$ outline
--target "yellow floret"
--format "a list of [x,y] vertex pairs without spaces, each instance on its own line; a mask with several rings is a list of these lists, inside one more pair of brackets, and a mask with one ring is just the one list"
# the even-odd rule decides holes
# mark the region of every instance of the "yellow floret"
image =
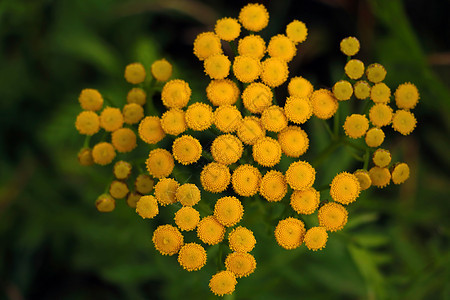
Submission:
[[279,163],[281,156],[282,152],[281,151],[281,147],[277,140],[269,137],[265,137],[260,139],[253,145],[252,152],[253,157],[256,162],[261,165],[267,167],[271,167]]
[[227,133],[235,132],[242,119],[241,113],[235,106],[227,105],[223,105],[218,107],[214,113],[214,123],[217,128],[221,131]]
[[225,190],[230,182],[231,175],[229,170],[227,166],[216,162],[212,162],[204,167],[200,175],[200,180],[202,185],[205,190],[211,192],[215,193],[219,193]]
[[261,116],[261,122],[263,126],[264,126],[266,130],[275,132],[279,132],[288,126],[288,121],[284,112],[283,108],[280,107],[275,105],[272,105],[264,110]]
[[78,130],[80,134],[89,135],[93,135],[99,131],[100,129],[100,121],[99,117],[95,112],[91,111],[82,111],[77,117],[76,119],[75,126],[77,130]]
[[132,192],[130,193],[129,193],[127,198],[126,201],[127,205],[132,208],[136,208],[137,204],[137,203],[142,195],[136,192]]
[[280,171],[271,170],[266,173],[263,177],[261,181],[259,192],[264,198],[270,202],[276,202],[281,201],[287,192],[287,184],[284,176]]
[[375,166],[369,170],[369,174],[373,185],[380,188],[384,188],[386,186],[390,183],[391,175],[391,174],[387,168],[382,168]]
[[176,79],[167,82],[164,86],[161,93],[161,98],[164,105],[168,108],[181,108],[185,107],[188,103],[191,95],[191,90],[188,83],[183,80]]
[[237,278],[248,276],[253,273],[256,267],[256,261],[254,257],[248,253],[235,252],[228,254],[225,260],[225,265],[227,270],[233,272]]
[[279,34],[272,37],[269,42],[267,49],[268,52],[271,57],[276,57],[281,59],[287,62],[291,61],[295,55],[297,50],[295,44],[285,35]]
[[266,49],[265,41],[258,35],[255,35],[251,34],[239,40],[238,49],[238,51],[239,55],[244,56],[249,56],[259,60],[264,56]]
[[191,207],[187,206],[185,206],[178,210],[175,214],[174,220],[177,226],[183,231],[190,231],[194,230],[197,226],[200,220],[200,215],[198,211]]
[[116,162],[113,168],[113,172],[115,177],[120,180],[124,180],[128,178],[131,173],[132,167],[130,163],[122,160]]
[[124,122],[122,113],[121,112],[119,108],[106,107],[102,112],[100,116],[100,126],[107,131],[111,132],[116,130],[122,127]]
[[286,30],[286,34],[290,40],[291,40],[295,43],[301,43],[305,41],[307,37],[308,33],[307,27],[306,26],[303,22],[296,20],[293,21],[287,25]]
[[147,161],[146,159],[146,166],[148,171],[150,175],[157,178],[161,178],[169,176],[171,174],[174,167],[174,160],[172,154],[168,151],[164,149],[158,148],[150,151]]
[[78,99],[82,108],[82,109],[86,110],[97,111],[101,109],[103,105],[103,98],[102,96],[97,90],[93,89],[83,89],[80,94]]
[[97,164],[102,165],[106,165],[110,163],[115,159],[116,153],[114,148],[112,144],[106,142],[102,142],[97,144],[93,147],[92,153],[93,161]]
[[121,199],[126,197],[129,192],[129,190],[127,184],[124,182],[116,180],[115,180],[110,184],[109,193],[113,198],[117,199]]
[[366,70],[366,75],[369,81],[373,82],[374,83],[378,83],[384,80],[387,73],[384,67],[381,65],[377,63],[375,63],[370,65],[369,65]]
[[156,249],[163,255],[173,255],[179,252],[180,249],[183,244],[183,236],[177,228],[171,225],[161,225],[157,227],[153,234],[152,240]]
[[395,92],[395,98],[397,107],[401,109],[412,109],[415,107],[419,100],[420,96],[417,88],[414,84],[410,83],[404,83],[400,85],[399,85]]
[[256,240],[252,231],[244,227],[240,226],[237,227],[231,231],[228,237],[230,249],[233,251],[240,252],[251,252],[254,247],[256,243]]
[[383,143],[385,136],[385,135],[382,129],[375,127],[373,127],[367,131],[365,138],[366,143],[369,147],[373,147],[374,148],[379,146]]
[[229,79],[224,79],[220,80],[211,80],[210,84],[207,86],[206,90],[207,96],[210,101],[214,106],[227,105],[232,105],[236,102],[239,97],[240,92],[235,82],[234,82]]
[[345,80],[341,80],[341,81],[336,82],[334,86],[333,87],[333,93],[336,99],[342,101],[349,100],[353,94],[353,88],[350,82],[349,82]]
[[296,77],[292,77],[288,85],[288,91],[290,96],[301,98],[310,98],[311,95],[314,89],[312,84],[306,79],[300,76]]
[[365,115],[356,114],[352,114],[346,118],[345,122],[343,126],[346,135],[351,138],[355,139],[364,136],[369,127],[369,122],[366,117]]
[[354,37],[346,37],[348,38],[344,38],[340,43],[340,48],[341,52],[347,56],[352,56],[358,53],[360,49],[360,44],[358,39]]
[[313,107],[310,101],[306,98],[291,97],[287,97],[284,109],[288,120],[293,122],[297,124],[302,124],[306,122],[312,115],[313,111]]
[[304,154],[307,150],[309,146],[309,140],[306,132],[299,127],[295,126],[289,126],[284,129],[278,134],[278,141],[284,154],[290,157],[298,157]]
[[183,206],[193,206],[198,203],[201,199],[201,195],[200,191],[196,185],[190,183],[186,183],[177,188],[175,196],[176,196],[176,200],[180,202]]
[[374,103],[388,103],[390,100],[391,92],[389,87],[384,83],[376,83],[373,87],[372,85],[370,96]]
[[132,130],[128,128],[120,128],[112,133],[112,144],[118,152],[120,152],[124,153],[132,151],[137,145],[136,140],[136,135],[133,130]]
[[275,230],[275,237],[279,245],[284,248],[288,250],[294,249],[299,247],[303,242],[306,230],[303,221],[291,217],[286,219],[280,220]]
[[101,194],[97,199],[95,203],[96,207],[99,212],[110,212],[114,210],[115,208],[115,200],[108,194]]
[[157,184],[155,186],[155,196],[160,204],[160,205],[164,206],[175,203],[176,201],[176,192],[179,187],[179,183],[175,180],[171,178],[164,178],[160,180],[159,180]]
[[345,205],[354,202],[358,197],[360,193],[360,186],[357,176],[347,172],[343,172],[336,175],[333,179],[330,186],[330,195],[333,199],[335,201]]
[[159,211],[157,200],[154,196],[148,195],[146,196],[141,196],[136,204],[136,211],[143,219],[147,218],[151,219],[158,215]]
[[162,82],[166,81],[171,77],[172,73],[172,65],[165,59],[159,59],[161,60],[156,60],[151,66],[151,72],[154,78],[158,81]]
[[165,136],[165,132],[163,130],[161,126],[161,122],[159,118],[155,116],[148,116],[141,120],[141,121],[138,128],[139,135],[141,139],[145,142],[149,144],[155,144],[162,140]]
[[140,63],[133,63],[126,66],[124,74],[126,81],[132,84],[138,84],[144,82],[146,76],[146,72],[144,66]]
[[219,271],[219,272],[212,276],[212,277],[209,283],[209,286],[211,290],[215,295],[220,296],[227,294],[231,295],[234,291],[235,290],[235,286],[237,283],[235,276],[232,272],[228,271]]
[[236,56],[233,63],[233,72],[237,79],[242,82],[247,83],[254,82],[260,75],[262,70],[259,60],[250,56]]
[[246,116],[241,122],[238,127],[236,132],[238,137],[242,142],[246,144],[253,145],[259,139],[265,136],[265,130],[261,123],[260,119],[254,116]]
[[196,131],[202,131],[208,129],[212,125],[213,121],[213,113],[212,108],[208,105],[200,102],[196,102],[188,107],[185,113],[185,117],[186,125],[190,128]]
[[378,103],[374,105],[373,105],[369,112],[369,118],[372,124],[378,127],[382,127],[390,124],[392,119],[392,108],[386,104],[382,103]]
[[392,119],[392,126],[395,130],[403,135],[407,135],[411,133],[414,129],[416,127],[417,121],[413,114],[409,111],[403,110],[397,110],[394,115]]
[[345,72],[349,78],[356,80],[362,77],[365,69],[364,64],[361,60],[356,59],[352,59],[348,61],[344,68]]
[[164,132],[171,135],[178,135],[186,131],[187,127],[185,119],[185,112],[180,109],[170,109],[163,114],[161,118],[161,126]]
[[271,57],[263,61],[262,66],[261,80],[266,84],[272,88],[277,87],[283,84],[287,80],[288,76],[288,66],[286,62],[279,58],[275,57]]
[[175,159],[180,163],[184,165],[192,164],[196,162],[200,159],[202,152],[202,147],[199,141],[195,138],[189,135],[184,135],[178,138],[173,142],[172,149],[172,153]]
[[353,87],[354,90],[354,94],[356,98],[362,100],[367,99],[370,95],[371,88],[369,84],[365,81],[361,80],[361,81],[356,82]]
[[227,77],[229,73],[230,69],[231,63],[227,56],[226,56],[222,54],[215,54],[210,56],[204,60],[204,69],[205,73],[213,79],[223,79]]
[[134,103],[139,105],[142,106],[146,103],[146,93],[143,89],[139,88],[133,88],[128,92],[127,97],[127,102],[130,103]]
[[315,212],[319,205],[320,199],[320,193],[312,187],[302,190],[295,190],[292,194],[290,200],[290,205],[296,212],[300,214],[309,215]]
[[141,174],[137,176],[135,182],[135,187],[136,191],[143,195],[149,194],[153,189],[154,185],[154,181],[149,175],[145,174]]
[[336,112],[338,108],[338,102],[337,100],[330,91],[323,89],[318,90],[314,91],[311,97],[311,102],[313,110],[313,114],[320,119],[328,119],[332,117]]
[[199,34],[196,38],[194,42],[194,54],[201,60],[205,59],[212,55],[222,53],[221,42],[219,37],[213,32],[206,32]]
[[391,160],[391,155],[389,151],[388,150],[379,148],[373,153],[373,157],[372,158],[375,165],[382,168],[386,167],[390,164]]
[[215,27],[215,32],[221,39],[226,41],[230,41],[234,40],[239,37],[241,29],[241,27],[237,19],[231,18],[222,18],[217,21]]
[[272,104],[273,94],[270,88],[264,84],[257,82],[259,83],[253,83],[247,86],[243,92],[242,97],[243,103],[246,109],[253,113],[261,113],[268,107]]
[[392,182],[395,184],[400,184],[404,182],[409,178],[410,172],[409,166],[405,163],[398,163],[393,166],[391,174],[392,176]]
[[130,124],[135,124],[139,123],[144,116],[144,110],[142,106],[136,103],[129,103],[124,106],[122,111],[124,120],[125,123]]
[[297,190],[303,190],[308,188],[312,186],[315,180],[315,176],[316,172],[314,168],[306,161],[296,161],[291,164],[285,174],[287,183],[289,184],[292,189]]
[[185,270],[190,271],[195,271],[199,270],[206,264],[207,256],[205,249],[200,245],[196,243],[188,243],[183,246],[180,250],[178,256],[178,262]]
[[214,210],[214,215],[217,221],[218,221],[223,225],[227,227],[233,226],[239,222],[242,218],[244,211],[241,201],[237,198],[232,196],[223,197],[218,199],[215,205]]
[[85,166],[90,166],[94,164],[94,161],[92,155],[92,149],[88,148],[82,148],[79,152],[77,156],[79,161],[80,165]]
[[307,248],[314,251],[318,250],[322,250],[325,246],[328,238],[328,235],[325,228],[323,227],[313,227],[309,229],[308,229],[304,237],[304,241]]
[[318,213],[319,225],[325,227],[327,231],[339,231],[344,227],[347,222],[348,218],[348,213],[346,209],[341,204],[330,202],[324,205],[319,209]]
[[215,161],[227,165],[232,164],[236,162],[241,158],[243,151],[243,147],[242,143],[236,136],[229,134],[225,134],[223,135],[219,135],[213,142],[211,146],[211,153]]
[[256,32],[260,31],[265,28],[268,24],[269,19],[269,15],[265,7],[261,4],[252,3],[248,4],[242,8],[239,14],[239,20],[242,25],[246,29],[250,31]]
[[364,190],[368,189],[372,184],[372,182],[368,171],[363,169],[362,169],[355,171],[353,174],[355,175],[359,182],[361,191]]
[[225,228],[222,224],[218,222],[214,216],[207,216],[200,221],[197,226],[197,235],[200,240],[205,244],[214,245],[219,243],[223,240],[225,232]]

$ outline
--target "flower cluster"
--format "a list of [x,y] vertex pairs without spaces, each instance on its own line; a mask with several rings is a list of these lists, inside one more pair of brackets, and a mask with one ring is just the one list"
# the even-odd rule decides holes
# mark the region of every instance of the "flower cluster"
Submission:
[[[104,98],[97,90],[86,89],[81,92],[79,99],[83,111],[78,115],[75,125],[80,134],[86,135],[85,145],[78,155],[81,165],[107,165],[115,162],[116,152],[128,153],[137,148],[150,150],[144,160],[130,155],[128,160],[116,160],[113,167],[114,180],[96,202],[98,211],[109,212],[115,208],[115,200],[123,198],[144,219],[155,218],[166,205],[176,209],[172,223],[158,226],[154,232],[152,240],[156,249],[163,255],[177,255],[180,266],[188,271],[197,271],[207,263],[207,247],[219,244],[224,247],[226,256],[209,282],[210,291],[219,296],[233,293],[239,278],[253,273],[257,263],[251,252],[257,243],[253,231],[241,225],[247,205],[258,201],[263,207],[283,202],[288,211],[273,226],[275,241],[284,249],[295,249],[303,244],[313,252],[325,248],[329,233],[343,229],[348,219],[347,205],[355,201],[361,193],[372,185],[381,188],[391,183],[400,184],[409,177],[409,166],[404,163],[392,163],[390,151],[380,148],[385,138],[383,127],[390,125],[403,136],[411,133],[417,122],[411,111],[417,104],[419,97],[418,89],[411,83],[401,84],[392,95],[390,88],[383,82],[387,71],[378,63],[365,67],[363,62],[352,57],[359,52],[359,41],[353,37],[344,38],[339,47],[348,58],[343,79],[335,83],[332,89],[315,89],[310,81],[300,76],[289,77],[288,63],[297,55],[297,46],[306,40],[308,32],[304,22],[294,20],[286,26],[285,34],[278,34],[265,41],[258,33],[268,25],[270,15],[262,4],[248,4],[242,8],[237,19],[228,17],[218,20],[213,31],[199,34],[194,41],[194,54],[203,64],[204,71],[210,80],[205,91],[207,101],[192,100],[189,82],[179,79],[170,80],[173,66],[164,59],[154,62],[151,67],[151,78],[147,78],[145,67],[138,63],[127,65],[124,78],[135,86],[127,93],[127,103],[120,109],[112,105],[104,107]],[[309,149],[309,138],[304,125],[311,118],[322,119],[332,139],[328,150],[341,145],[357,151],[354,156],[362,161],[362,168],[354,171],[340,170],[326,188],[316,187],[317,165],[300,158]],[[341,104],[353,102],[365,108],[361,113],[348,115],[342,125],[339,119]],[[286,83],[289,97],[276,100],[274,90]],[[304,222],[302,215],[317,215],[315,227]],[[195,231],[198,240],[186,241],[183,232]],[[285,168],[281,166],[280,161],[288,157],[291,163]],[[164,111],[155,108],[152,101],[161,101]],[[332,118],[335,126],[332,131],[327,120]],[[329,190],[330,200],[324,199],[323,192]],[[90,137],[95,135],[96,141],[92,149]],[[210,199],[214,199],[214,206],[210,207]],[[102,130],[104,134],[100,138],[97,133]],[[369,169],[370,157],[374,165]]]

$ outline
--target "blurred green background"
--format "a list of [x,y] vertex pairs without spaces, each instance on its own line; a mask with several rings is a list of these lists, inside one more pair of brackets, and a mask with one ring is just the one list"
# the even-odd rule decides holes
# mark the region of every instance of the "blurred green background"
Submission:
[[[203,73],[202,65],[192,53],[192,43],[198,33],[210,29],[218,18],[226,16],[237,17],[241,5],[226,1],[157,0],[153,1],[86,0],[1,0],[0,8],[0,299],[195,299],[214,298],[206,286],[216,267],[213,262],[198,272],[188,273],[180,268],[175,257],[165,257],[156,252],[150,240],[155,222],[142,220],[120,200],[114,213],[100,215],[93,204],[110,177],[109,171],[99,167],[80,167],[76,155],[84,140],[72,125],[80,109],[77,98],[82,88],[95,88],[118,103],[123,103],[129,86],[123,79],[124,66],[137,60],[149,67],[152,61],[164,57],[174,64],[175,77],[187,79],[195,91],[195,97],[203,97],[207,80]],[[254,252],[258,265],[254,274],[239,281],[234,299],[450,299],[449,205],[450,187],[450,42],[449,1],[395,0],[325,0],[295,1],[264,1],[271,15],[269,26],[263,33],[266,38],[284,31],[285,26],[293,19],[303,20],[309,28],[308,40],[299,47],[299,53],[290,66],[291,74],[306,76],[318,87],[331,86],[342,74],[345,59],[338,51],[339,40],[349,35],[357,35],[362,45],[360,57],[367,63],[380,62],[389,70],[386,82],[393,88],[407,80],[417,85],[421,94],[421,102],[415,110],[418,126],[412,135],[405,137],[389,133],[387,147],[398,161],[405,161],[411,166],[412,176],[404,185],[363,192],[359,200],[350,207],[349,223],[341,233],[331,234],[327,247],[322,252],[309,252],[303,247],[288,252],[277,246],[272,235],[267,235],[255,224],[249,226],[257,233],[258,244]],[[353,169],[353,163],[334,156],[319,170],[325,177],[334,175],[337,169]],[[324,134],[322,127],[315,127],[314,123],[307,128],[312,140]]]

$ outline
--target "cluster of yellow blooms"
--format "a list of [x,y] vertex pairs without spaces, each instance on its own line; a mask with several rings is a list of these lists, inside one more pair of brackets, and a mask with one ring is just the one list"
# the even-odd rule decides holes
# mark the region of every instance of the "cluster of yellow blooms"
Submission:
[[[348,59],[345,68],[345,79],[335,83],[332,90],[317,89],[305,78],[298,76],[289,79],[288,64],[297,53],[297,45],[307,39],[307,28],[303,22],[295,20],[287,25],[286,33],[273,36],[268,43],[257,33],[268,25],[269,14],[262,4],[249,4],[241,9],[238,19],[224,18],[217,21],[214,31],[199,34],[194,42],[194,53],[203,64],[205,73],[212,79],[206,89],[207,102],[192,101],[190,84],[180,79],[170,80],[173,66],[164,59],[154,62],[151,68],[152,79],[147,80],[145,67],[138,63],[127,65],[124,79],[137,86],[130,90],[123,108],[103,107],[103,97],[97,90],[86,89],[81,92],[79,99],[83,111],[76,118],[76,128],[82,134],[87,136],[85,146],[78,155],[82,165],[106,165],[113,162],[117,153],[128,153],[138,146],[137,136],[151,149],[145,162],[147,172],[140,168],[139,161],[116,161],[113,168],[114,178],[109,187],[109,191],[98,198],[95,204],[100,212],[109,212],[115,208],[115,199],[126,198],[127,203],[143,218],[155,218],[163,205],[177,208],[172,224],[158,226],[152,237],[155,248],[163,255],[178,255],[178,263],[188,271],[200,270],[207,262],[206,246],[220,244],[227,245],[229,249],[222,268],[210,279],[209,287],[215,295],[232,294],[239,278],[251,274],[256,269],[256,261],[251,252],[256,243],[253,231],[238,224],[243,219],[245,202],[262,201],[260,196],[270,202],[284,202],[293,209],[290,216],[280,220],[274,226],[275,240],[284,249],[294,249],[304,243],[308,249],[316,251],[325,248],[329,232],[341,230],[347,222],[348,213],[345,206],[355,201],[361,192],[372,185],[381,188],[391,183],[400,184],[409,177],[409,166],[404,163],[391,164],[390,151],[379,148],[385,137],[382,127],[390,125],[404,136],[411,133],[417,122],[411,111],[419,101],[418,89],[411,82],[400,85],[394,93],[396,110],[392,108],[390,88],[383,82],[387,72],[379,63],[365,67],[362,61],[352,58],[359,50],[359,41],[353,37],[344,38],[339,46]],[[334,134],[330,131],[334,143],[347,143],[364,152],[364,167],[352,173],[344,171],[336,175],[329,186],[332,201],[321,201],[320,191],[314,187],[317,172],[309,162],[300,159],[292,162],[284,172],[279,164],[283,156],[297,159],[309,149],[308,134],[300,127],[313,117],[327,121],[334,116],[337,127]],[[364,113],[348,115],[343,125],[343,134],[339,134],[338,106],[351,99],[367,102]],[[198,184],[177,181],[174,171],[185,166],[201,169]],[[146,101],[150,105],[157,85],[163,83],[160,98],[166,110],[160,117],[151,107],[144,113]],[[281,107],[274,103],[274,89],[286,82],[289,95]],[[301,216],[317,213],[318,225],[306,228]],[[106,134],[90,149],[88,138],[102,130],[111,133],[109,140]],[[213,209],[202,199],[202,192],[210,195],[219,194]],[[200,242],[185,242],[182,231],[195,231]],[[210,144],[205,144],[205,130],[217,134]],[[223,45],[231,46],[235,54],[226,56]],[[364,146],[353,144],[352,139],[365,139]],[[370,154],[374,165],[368,170]],[[249,32],[244,37],[241,28]]]

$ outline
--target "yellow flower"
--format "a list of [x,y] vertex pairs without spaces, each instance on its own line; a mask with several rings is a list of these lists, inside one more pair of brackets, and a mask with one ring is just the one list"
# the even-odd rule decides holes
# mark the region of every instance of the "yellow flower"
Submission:
[[240,93],[239,89],[235,83],[229,79],[224,79],[220,80],[211,80],[210,84],[207,86],[206,90],[207,96],[211,103],[216,106],[225,105],[232,105],[236,102],[238,98]]
[[128,196],[126,200],[127,205],[132,208],[136,208],[137,204],[137,203],[140,199],[142,195],[136,192],[132,192],[128,194]]
[[238,195],[247,197],[255,195],[258,191],[261,180],[261,175],[258,169],[251,165],[245,164],[246,165],[241,165],[236,168],[233,173],[231,179],[232,185],[234,190]]
[[313,114],[320,119],[328,119],[332,117],[336,112],[338,108],[338,102],[337,100],[330,91],[324,89],[320,89],[313,92],[311,98],[311,102],[313,109]]
[[161,178],[169,176],[171,174],[174,167],[174,160],[172,154],[168,151],[164,149],[158,148],[150,151],[147,161],[146,159],[146,166],[148,171],[150,175],[157,178]]
[[200,175],[200,180],[202,185],[205,190],[214,193],[219,193],[225,190],[230,182],[231,175],[229,170],[227,166],[216,162],[212,162],[204,167]]
[[320,193],[312,187],[302,190],[294,190],[291,196],[290,201],[291,206],[296,212],[300,214],[309,215],[315,212],[319,205],[320,199]]
[[139,88],[133,88],[128,92],[127,97],[127,103],[134,103],[143,106],[146,102],[146,93],[143,89]]
[[180,163],[184,165],[192,164],[196,162],[200,159],[202,152],[202,147],[199,141],[195,138],[189,135],[184,135],[176,139],[173,143],[172,148],[172,152],[175,159]]
[[221,131],[227,133],[234,132],[237,128],[242,120],[242,116],[240,111],[235,106],[227,105],[223,105],[218,107],[214,113],[214,123],[217,128]]
[[212,55],[222,53],[221,42],[219,37],[213,32],[206,32],[199,34],[196,38],[194,42],[194,54],[201,60],[205,59]]
[[151,66],[151,72],[154,78],[158,81],[162,82],[166,81],[171,77],[172,73],[172,65],[165,59],[159,59],[161,60],[156,60]]
[[233,63],[233,72],[237,79],[242,82],[247,83],[254,82],[260,75],[262,70],[259,60],[250,56],[236,56]]
[[298,157],[304,154],[307,150],[309,146],[309,140],[306,132],[299,127],[295,126],[289,126],[284,129],[278,134],[278,141],[284,154],[290,157]]
[[353,88],[350,82],[349,82],[345,80],[341,80],[341,81],[336,82],[334,86],[333,87],[333,93],[336,99],[342,101],[349,100],[351,97],[353,93]]
[[237,162],[241,158],[243,151],[243,147],[242,143],[236,136],[229,134],[225,134],[217,137],[213,142],[211,146],[211,153],[215,161],[227,165]]
[[390,124],[392,119],[392,111],[391,107],[386,104],[382,103],[378,103],[374,105],[373,105],[369,112],[369,118],[372,124],[378,127],[382,127]]
[[370,65],[369,65],[366,70],[366,75],[368,80],[374,83],[378,83],[384,80],[387,73],[385,69],[381,64],[375,63]]
[[238,47],[238,52],[240,56],[249,56],[259,60],[264,56],[266,49],[265,41],[258,35],[255,35],[251,34],[239,40]]
[[376,83],[373,87],[372,85],[370,96],[374,103],[388,103],[390,100],[391,92],[389,87],[384,83]]
[[235,289],[235,286],[237,283],[235,276],[232,272],[228,271],[219,271],[219,272],[212,276],[212,277],[209,283],[209,286],[211,290],[214,294],[218,296],[222,296],[226,294],[232,294]]
[[310,98],[311,95],[314,89],[312,84],[306,79],[300,76],[296,76],[298,77],[292,77],[288,85],[288,89],[289,95],[294,97],[301,98]]
[[355,80],[360,78],[363,76],[365,68],[364,67],[364,63],[360,60],[356,59],[352,59],[348,61],[344,68],[345,72],[349,78],[353,79]]
[[83,148],[79,151],[78,156],[78,160],[81,166],[90,166],[94,164],[94,161],[92,155],[92,150],[89,148]]
[[200,245],[196,243],[188,243],[183,246],[180,250],[178,256],[178,262],[185,270],[190,271],[195,271],[199,270],[206,264],[207,256],[205,249]]
[[240,252],[251,252],[254,247],[256,243],[256,241],[254,235],[252,231],[244,227],[240,226],[237,227],[231,231],[228,237],[230,249],[233,251]]
[[222,224],[218,222],[214,216],[207,216],[200,221],[197,226],[197,235],[200,240],[205,244],[214,245],[219,243],[223,240],[225,232],[225,228]]
[[231,63],[227,56],[226,56],[222,54],[215,54],[210,56],[204,60],[204,67],[205,73],[211,77],[213,79],[223,79],[227,77],[229,73]]
[[180,109],[170,109],[163,114],[161,118],[161,126],[164,132],[171,135],[178,135],[184,132],[187,128],[186,122],[185,119],[185,112]]
[[290,217],[279,221],[278,225],[276,226],[275,233],[275,237],[279,245],[285,249],[289,250],[297,248],[302,244],[306,230],[304,224],[301,220],[294,218]]
[[164,206],[175,203],[176,201],[176,192],[179,187],[179,183],[175,180],[171,178],[164,178],[159,180],[157,184],[155,186],[155,196],[160,204]]
[[375,127],[373,127],[367,131],[365,138],[366,143],[369,147],[373,147],[374,148],[379,146],[383,143],[385,136],[385,135],[382,129]]
[[136,103],[128,103],[130,104],[126,104],[123,108],[123,114],[124,122],[128,124],[134,124],[139,123],[144,116],[144,112],[143,107]]
[[222,18],[217,21],[215,27],[215,32],[221,39],[226,41],[230,41],[234,40],[239,37],[241,29],[241,27],[239,23],[236,19],[232,18]]
[[297,124],[303,124],[311,117],[313,112],[313,108],[311,102],[306,98],[300,98],[291,96],[287,98],[284,108],[288,120],[293,122]]
[[403,110],[397,110],[394,115],[392,119],[392,126],[395,130],[403,135],[407,135],[411,133],[414,129],[417,123],[416,119],[413,114],[409,111]]
[[355,114],[353,114],[349,116],[348,115],[343,126],[346,135],[354,139],[364,136],[369,127],[369,122],[366,117],[365,115]]
[[362,80],[357,82],[356,82],[353,87],[354,91],[354,94],[356,98],[362,100],[367,99],[370,95],[371,88],[369,84],[366,81]]
[[176,79],[167,82],[164,86],[161,93],[161,98],[164,105],[168,108],[181,108],[185,107],[188,103],[191,95],[191,90],[188,83],[182,80]]
[[111,132],[116,130],[122,127],[123,125],[123,116],[119,108],[106,107],[102,112],[100,116],[100,126],[107,131]]
[[266,167],[271,167],[275,165],[280,161],[281,157],[281,147],[277,140],[269,137],[265,137],[260,139],[253,145],[253,149],[252,154],[255,161],[259,164]]
[[363,169],[361,169],[356,171],[355,170],[354,174],[358,180],[360,185],[360,191],[368,189],[372,184],[372,182],[368,171]]
[[286,62],[279,58],[275,57],[271,57],[263,61],[262,66],[261,80],[266,84],[272,88],[277,87],[283,84],[287,80],[288,76],[288,66]]
[[252,83],[246,87],[242,94],[242,98],[244,106],[248,110],[252,113],[261,113],[268,107],[272,104],[273,93],[269,87],[263,84],[258,82],[259,83]]
[[143,219],[147,218],[151,219],[158,215],[159,211],[157,200],[154,196],[150,195],[146,195],[148,196],[141,196],[137,202],[136,205],[136,211]]
[[99,212],[110,212],[114,210],[115,208],[115,200],[108,194],[101,194],[97,199],[95,203],[96,207]]
[[145,174],[141,174],[137,176],[135,182],[135,188],[137,192],[144,195],[149,194],[153,189],[154,185],[154,181],[149,175]]
[[384,188],[386,186],[390,183],[391,175],[388,168],[382,168],[375,166],[369,170],[369,174],[373,185],[380,188]]
[[228,197],[223,197],[218,199],[215,205],[214,211],[214,215],[217,221],[219,221],[223,226],[229,227],[233,226],[239,222],[242,218],[244,211],[243,207],[240,200],[235,197],[231,196],[226,196]]
[[306,26],[303,22],[296,20],[293,21],[287,25],[286,30],[286,34],[290,40],[291,40],[295,43],[301,43],[305,41],[307,37],[308,33],[307,27]]
[[198,203],[201,199],[201,195],[200,191],[196,185],[190,183],[186,183],[177,188],[175,196],[176,196],[176,200],[180,202],[183,206],[193,206]]
[[288,121],[284,112],[283,108],[280,107],[275,105],[272,105],[264,110],[261,116],[261,122],[267,131],[279,132],[284,129],[288,125]]
[[129,190],[127,184],[124,182],[116,180],[115,180],[110,184],[109,193],[113,198],[117,199],[121,199],[126,197],[129,192]]
[[84,110],[97,111],[101,109],[103,105],[103,98],[102,96],[97,90],[93,89],[83,89],[80,94],[78,99],[82,109]]
[[138,128],[139,135],[141,139],[145,142],[149,144],[155,144],[162,140],[165,136],[165,132],[163,130],[161,126],[161,122],[159,118],[155,116],[148,116],[141,120],[141,121]]
[[323,249],[325,247],[328,237],[328,235],[325,228],[323,227],[313,227],[309,229],[308,229],[305,235],[304,240],[306,246],[309,250],[313,250],[314,251]]
[[391,161],[391,155],[389,151],[384,149],[379,148],[373,153],[373,157],[372,158],[375,165],[382,168],[387,167]]
[[116,162],[113,168],[113,172],[115,177],[120,180],[124,180],[128,178],[131,173],[132,167],[130,163],[122,160],[117,162]]
[[269,42],[267,49],[270,56],[279,58],[287,62],[291,61],[295,55],[297,50],[295,44],[285,35],[279,34],[272,37]]
[[360,49],[360,44],[358,39],[354,37],[347,37],[342,40],[340,44],[340,48],[341,52],[347,56],[352,56],[358,53]]
[[336,175],[333,179],[330,186],[330,194],[334,201],[338,202],[345,205],[354,202],[360,194],[360,186],[357,176],[347,172],[343,172]]
[[273,170],[269,170],[263,177],[261,181],[259,192],[265,199],[271,202],[276,202],[281,201],[287,192],[287,184],[284,176],[281,172]]
[[133,130],[132,130],[128,128],[120,128],[112,133],[112,144],[118,152],[122,152],[123,153],[132,151],[137,145],[136,142],[136,136]]
[[200,102],[196,102],[188,107],[185,113],[185,120],[188,127],[196,131],[202,131],[208,129],[212,125],[213,121],[213,113],[212,108],[208,105]]
[[146,74],[146,72],[144,66],[140,63],[133,63],[126,66],[124,76],[127,82],[128,82],[132,84],[137,84],[141,83],[145,80]]
[[183,231],[190,231],[194,230],[197,226],[200,220],[200,215],[198,211],[191,207],[187,206],[180,208],[175,214],[175,218],[174,219],[177,226]]
[[265,130],[262,125],[259,118],[252,116],[246,116],[241,122],[238,126],[236,133],[240,140],[246,144],[253,145],[259,139],[265,136]]
[[324,205],[319,209],[318,213],[318,217],[320,226],[325,227],[327,231],[336,231],[340,230],[344,227],[347,222],[348,218],[348,213],[346,209],[341,204],[330,202]]
[[396,103],[398,108],[403,109],[412,109],[415,107],[419,100],[419,93],[417,88],[414,84],[410,83],[406,83],[399,85],[395,92],[395,97]]
[[265,7],[261,4],[252,3],[248,4],[241,9],[239,16],[239,20],[242,25],[246,29],[250,31],[256,32],[260,31],[265,28],[268,24],[269,19],[269,15]]
[[292,189],[297,190],[303,190],[308,188],[312,186],[315,180],[315,176],[316,172],[314,168],[306,161],[298,161],[291,163],[286,173],[286,180]]
[[398,163],[393,166],[391,174],[392,176],[392,182],[395,184],[400,184],[404,182],[409,178],[410,172],[409,166],[405,163]]
[[114,159],[116,155],[113,145],[109,143],[105,142],[103,142],[96,144],[93,148],[92,153],[93,161],[97,164],[102,165],[106,165],[112,162]]
[[156,249],[163,255],[173,255],[179,252],[180,249],[183,244],[183,236],[177,228],[171,225],[161,225],[157,227],[153,234],[152,240],[154,244]]
[[225,265],[227,270],[233,272],[237,278],[248,276],[253,273],[256,267],[256,261],[254,257],[248,253],[235,252],[228,254],[225,260]]
[[91,111],[82,111],[77,117],[76,119],[75,126],[77,130],[78,130],[80,134],[89,135],[93,135],[99,131],[100,129],[100,121],[99,117],[95,112]]

